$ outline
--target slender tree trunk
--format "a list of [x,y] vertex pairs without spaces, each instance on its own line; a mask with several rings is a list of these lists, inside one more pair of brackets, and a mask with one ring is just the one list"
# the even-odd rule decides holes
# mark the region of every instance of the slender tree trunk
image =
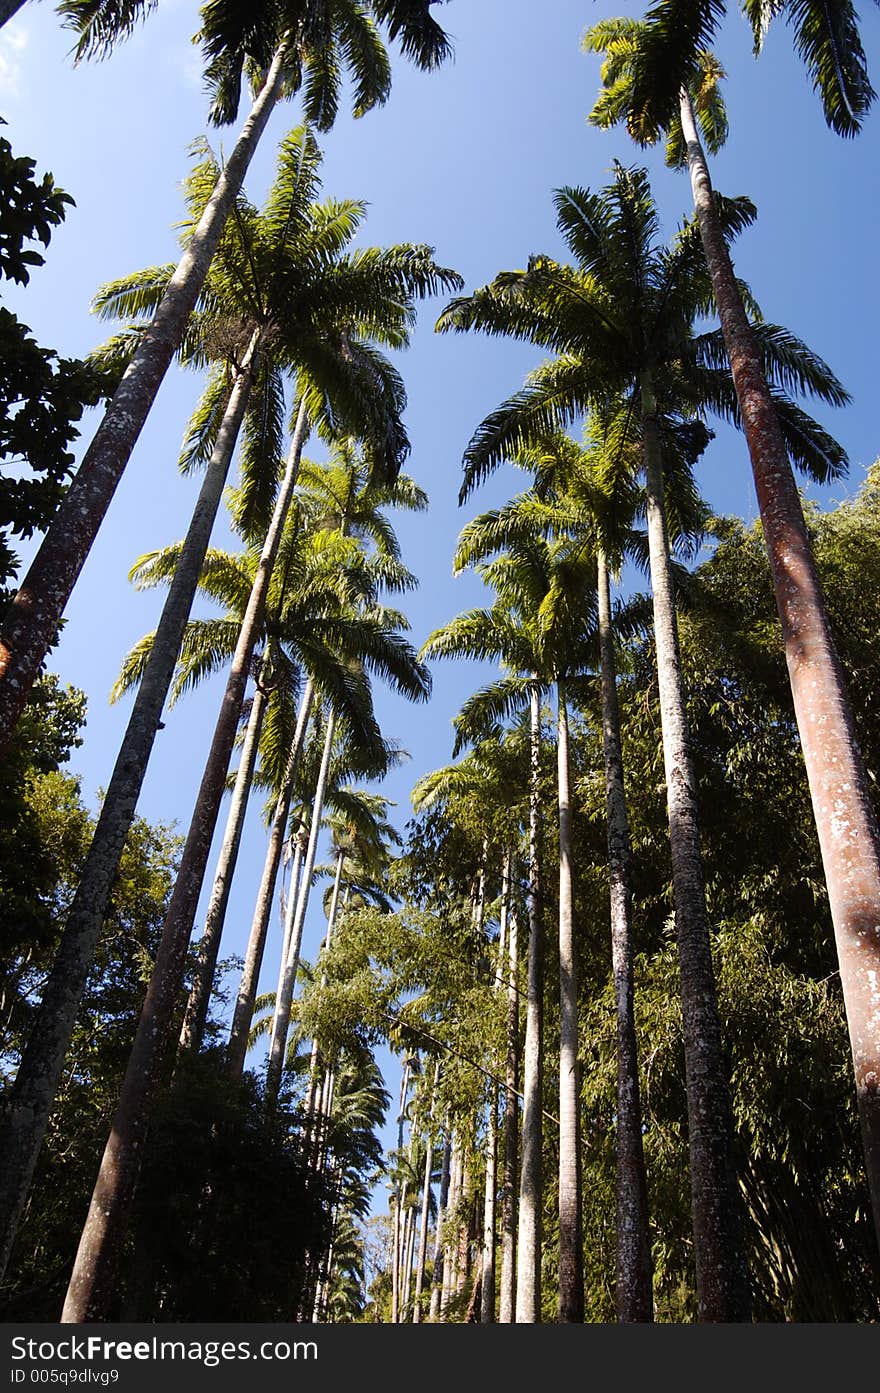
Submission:
[[148,329],[140,342],[57,513],[3,621],[0,643],[0,755],[5,750],[39,668],[55,635],[64,610],[169,365],[180,344],[187,323],[204,282],[221,235],[258,142],[282,90],[287,45],[283,42],[276,52],[265,81]]
[[784,642],[795,713],[800,735],[828,892],[852,1051],[866,1167],[877,1238],[880,1244],[880,841],[846,687],[837,656],[798,492],[762,367],[761,357],[738,291],[727,246],[719,229],[709,172],[698,137],[688,94],[682,91],[681,112],[695,207],[747,440]]
[[451,1168],[446,1213],[446,1231],[443,1248],[443,1280],[440,1311],[440,1320],[445,1322],[448,1318],[449,1303],[457,1284],[457,1265],[458,1253],[457,1232],[453,1225],[453,1220],[457,1221],[461,1197],[462,1179],[462,1143],[457,1128],[452,1140]]
[[495,1322],[495,1267],[496,1245],[495,1217],[496,1203],[497,1135],[498,1095],[497,1084],[490,1087],[490,1095],[487,1112],[486,1163],[484,1202],[480,1320],[485,1324]]
[[634,1011],[634,941],[632,925],[631,849],[624,783],[608,567],[603,553],[598,554],[598,609],[604,764],[605,769],[612,956],[617,1028],[617,1094],[616,1123],[617,1197],[617,1318],[619,1322],[649,1322],[653,1320],[652,1279],[646,1176],[642,1131],[637,1046]]
[[440,1184],[438,1198],[435,1245],[433,1254],[431,1298],[429,1312],[429,1321],[435,1323],[440,1316],[441,1298],[444,1287],[444,1256],[443,1227],[446,1219],[450,1185],[451,1153],[452,1149],[447,1120],[442,1156]]
[[418,1252],[415,1279],[413,1313],[413,1323],[421,1323],[421,1300],[427,1255],[428,1230],[432,1182],[433,1156],[433,1139],[430,1129],[433,1118],[440,1068],[439,1060],[436,1065],[429,1121],[429,1129],[427,1139]]
[[217,866],[193,979],[183,1021],[179,1043],[180,1051],[197,1050],[201,1045],[205,1027],[216,965],[257,759],[268,694],[258,683],[255,691]]
[[265,1100],[267,1108],[275,1107],[280,1086],[289,1021],[300,951],[303,928],[310,895],[311,884],[320,836],[323,806],[328,784],[335,723],[333,708],[328,713],[323,752],[315,793],[308,843],[299,892],[295,899],[291,898],[292,913],[286,954],[282,961],[266,1075]]
[[557,766],[559,845],[559,902],[560,1016],[558,1213],[559,1217],[559,1282],[558,1309],[560,1322],[583,1323],[584,1314],[582,1221],[581,1214],[577,984],[574,925],[568,718],[564,690],[557,682],[558,715]]
[[181,551],[103,803],[81,877],[32,1031],[6,1105],[0,1135],[0,1276],[5,1269],[55,1097],[83,991],[103,923],[181,645],[248,398],[257,343],[255,335],[234,384]]
[[407,1321],[410,1317],[410,1292],[412,1280],[412,1270],[415,1234],[415,1209],[410,1205],[407,1209],[404,1228],[402,1289],[401,1314],[401,1321]]
[[459,1204],[460,1218],[458,1229],[455,1268],[455,1296],[461,1299],[467,1289],[471,1268],[471,1227],[473,1220],[473,1196],[471,1162],[471,1148],[463,1137],[462,1154],[461,1187]]
[[275,807],[265,862],[255,908],[227,1049],[227,1068],[230,1079],[239,1079],[243,1072],[271,910],[299,761],[314,694],[314,683],[309,679],[301,697],[294,737],[289,755],[282,788]]
[[536,684],[531,695],[531,725],[528,912],[529,918],[528,973],[523,1085],[522,1156],[520,1177],[516,1307],[516,1323],[540,1323],[541,1316],[542,1140],[542,1112],[543,956],[542,925],[540,769],[541,738],[540,693]]
[[679,952],[687,1098],[692,1212],[699,1320],[711,1322],[748,1321],[750,1308],[748,1276],[742,1244],[740,1204],[733,1154],[733,1126],[728,1087],[728,1067],[723,1048],[710,943],[693,770],[690,749],[664,506],[661,450],[651,376],[645,372],[642,383],[642,423],[650,562],[661,720],[670,838],[676,933]]
[[519,1118],[517,1093],[519,1044],[518,955],[518,923],[515,909],[510,902],[511,886],[515,865],[512,855],[508,854],[505,858],[502,882],[502,917],[505,921],[508,959],[507,970],[507,1013],[504,1124],[504,1161],[501,1224],[502,1238],[499,1315],[499,1323],[513,1323],[515,1316],[516,1278],[516,1249],[518,1125]]
[[260,633],[271,574],[294,489],[307,427],[304,404],[298,415],[285,474],[253,584],[226,687],[219,716],[166,919],[155,964],[81,1239],[61,1320],[73,1323],[103,1319],[113,1291],[116,1268],[138,1170],[142,1147],[183,974],[186,951],[207,862],[255,644]]

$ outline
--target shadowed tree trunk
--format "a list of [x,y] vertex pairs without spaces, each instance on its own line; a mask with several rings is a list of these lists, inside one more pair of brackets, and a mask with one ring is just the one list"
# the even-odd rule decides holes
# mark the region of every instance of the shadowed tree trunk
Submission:
[[265,1102],[267,1109],[275,1106],[281,1081],[292,1000],[298,966],[304,921],[307,910],[321,827],[321,821],[328,782],[335,724],[332,708],[328,713],[322,758],[316,786],[307,848],[299,890],[295,898],[291,896],[292,913],[289,928],[286,932],[286,952],[282,958],[267,1068],[265,1090]]
[[32,1030],[4,1111],[0,1147],[0,1276],[5,1269],[60,1079],[77,1012],[101,930],[174,671],[248,399],[258,338],[255,334],[234,383],[162,612],[97,822],[80,881]]
[[205,1027],[216,965],[254,774],[268,695],[258,681],[254,695],[222,844],[219,855],[202,937],[198,949],[198,956],[180,1035],[179,1050],[184,1051],[200,1048]]
[[509,853],[505,858],[502,882],[502,917],[505,923],[508,956],[507,973],[507,1013],[504,1124],[504,1158],[501,1224],[502,1239],[499,1314],[499,1323],[513,1323],[515,1316],[516,1270],[516,1201],[519,1109],[517,1092],[519,1043],[519,1007],[517,983],[518,955],[518,923],[515,909],[511,903],[511,882],[516,880],[514,858]]
[[453,1133],[450,1176],[445,1217],[446,1221],[443,1250],[443,1281],[440,1310],[440,1321],[447,1321],[450,1300],[456,1287],[458,1244],[452,1221],[457,1218],[461,1197],[462,1175],[462,1144],[458,1129]]
[[718,226],[709,172],[696,129],[689,95],[682,91],[680,109],[696,212],[748,445],[782,632],[796,718],[801,741],[831,909],[852,1053],[868,1183],[871,1195],[876,1235],[880,1244],[880,844],[849,700],[831,632],[798,492],[755,340],[737,286],[727,246]]
[[286,44],[279,45],[262,86],[151,323],[144,334],[55,517],[15,597],[4,616],[0,641],[0,755],[5,750],[66,606],[166,372],[178,347],[255,149],[282,91]]
[[299,761],[314,694],[314,686],[310,678],[303,692],[282,788],[276,803],[262,876],[257,898],[227,1049],[227,1068],[230,1079],[238,1079],[243,1072],[271,910]]
[[558,1190],[559,1236],[559,1280],[558,1309],[560,1322],[582,1323],[584,1314],[583,1257],[580,1181],[579,1091],[576,963],[574,936],[568,717],[563,686],[557,683],[558,714],[557,765],[559,848],[560,1063],[559,1068],[559,1183]]
[[260,633],[271,574],[294,489],[307,428],[304,402],[298,414],[285,473],[260,559],[233,660],[154,967],[79,1247],[61,1319],[71,1324],[104,1318],[113,1293],[117,1265],[140,1161],[140,1155],[166,1049],[176,1000],[181,986],[187,946],[204,875],[256,640]]
[[413,1313],[413,1323],[421,1323],[421,1299],[427,1255],[427,1247],[434,1149],[430,1128],[433,1117],[440,1069],[439,1060],[436,1065],[429,1120],[429,1130],[427,1138],[419,1242],[415,1279]]
[[713,1322],[748,1321],[750,1309],[748,1277],[742,1245],[740,1202],[732,1152],[733,1126],[728,1087],[728,1068],[722,1042],[709,934],[692,761],[690,751],[664,505],[661,450],[652,382],[647,372],[642,379],[642,425],[650,563],[660,710],[670,838],[676,933],[679,954],[687,1100],[692,1212],[699,1320]]
[[495,1220],[496,1200],[497,1138],[498,1092],[497,1085],[492,1084],[487,1112],[486,1163],[481,1280],[480,1323],[493,1323],[495,1319],[495,1267],[496,1245]]
[[540,694],[536,684],[531,693],[531,730],[529,844],[529,890],[528,899],[529,931],[527,1000],[523,1071],[522,1157],[520,1176],[516,1308],[516,1323],[539,1323],[541,1312],[542,1105],[543,961],[542,925],[540,772],[541,735]]
[[617,1043],[616,1157],[617,1167],[617,1318],[619,1322],[648,1322],[653,1320],[652,1277],[645,1164],[642,1132],[637,1047],[633,1001],[634,981],[634,948],[631,895],[631,848],[625,795],[608,568],[604,554],[598,553],[598,613],[609,876],[612,959],[616,1009]]
[[450,1185],[451,1155],[452,1150],[447,1118],[442,1156],[436,1225],[436,1234],[432,1268],[432,1282],[429,1318],[430,1322],[436,1322],[440,1315],[440,1306],[444,1283],[444,1255],[443,1228],[447,1213]]

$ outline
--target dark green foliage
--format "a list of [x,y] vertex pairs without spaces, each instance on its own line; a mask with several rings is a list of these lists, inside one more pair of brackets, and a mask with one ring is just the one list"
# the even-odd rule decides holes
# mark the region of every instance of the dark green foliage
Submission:
[[[17,563],[4,534],[25,538],[46,528],[61,498],[75,458],[69,447],[78,435],[77,424],[86,406],[96,404],[111,390],[110,378],[76,359],[60,358],[54,350],[42,348],[16,316],[0,305],[0,555],[0,587],[10,579]],[[57,187],[48,172],[37,182],[33,159],[14,155],[9,141],[0,137],[0,277],[27,285],[31,268],[44,264],[44,257],[29,244],[37,242],[48,245],[53,228],[61,222],[73,198]]]
[[186,1063],[163,1099],[151,1134],[136,1199],[126,1279],[131,1318],[170,1321],[293,1320],[309,1250],[320,1250],[327,1237],[329,1198],[309,1175],[291,1127],[292,1116],[283,1112],[269,1123],[253,1075],[246,1074],[240,1086],[231,1088],[211,1052]]
[[[696,770],[701,792],[702,828],[720,1008],[730,1056],[741,1182],[745,1197],[756,1320],[835,1321],[877,1320],[878,1265],[850,1082],[850,1058],[825,889],[788,689],[763,542],[758,531],[726,519],[712,524],[719,545],[692,577],[681,632]],[[636,868],[636,1000],[658,1319],[692,1320],[686,1118],[676,964],[665,852],[657,696],[649,641],[628,648],[628,669],[621,683],[623,733]],[[582,877],[578,909],[586,943],[583,1037],[587,1285],[593,1319],[613,1319],[614,1153],[615,1050],[611,990],[602,979],[609,962],[593,927],[607,916],[605,885],[591,872]],[[859,496],[828,514],[807,511],[841,658],[851,685],[868,767],[877,769],[876,675],[880,669],[880,635],[868,618],[880,605],[880,528],[877,523],[878,468],[874,465]],[[584,813],[599,829],[604,821],[603,788],[589,771],[579,783]],[[598,749],[594,720],[588,712],[579,738],[586,770],[597,767]]]

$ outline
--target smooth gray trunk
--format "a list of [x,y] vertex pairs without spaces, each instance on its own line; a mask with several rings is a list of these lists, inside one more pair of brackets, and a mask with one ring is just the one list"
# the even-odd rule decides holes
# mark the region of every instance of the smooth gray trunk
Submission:
[[255,691],[214,879],[192,983],[180,1035],[179,1047],[182,1052],[200,1048],[205,1027],[220,944],[250,796],[268,698],[268,694],[258,681]]
[[227,1071],[231,1080],[240,1078],[244,1067],[272,905],[299,761],[314,695],[314,685],[310,677],[302,694],[295,730],[281,791],[277,800],[241,978],[227,1049]]
[[312,812],[308,844],[298,896],[291,898],[290,929],[286,932],[287,950],[282,960],[267,1068],[265,1094],[267,1108],[275,1106],[280,1086],[291,1007],[299,959],[303,928],[310,896],[311,884],[320,836],[324,801],[327,789],[335,725],[335,717],[332,707],[328,713],[324,744]]
[[516,1293],[516,1323],[539,1323],[541,1318],[542,1147],[543,924],[542,919],[540,770],[541,736],[540,693],[536,684],[531,693],[531,728],[529,840],[529,886],[528,903],[529,929],[526,1027],[523,1064],[522,1158],[520,1174]]
[[689,96],[682,92],[681,115],[696,212],[746,436],[781,625],[795,713],[802,747],[828,892],[853,1060],[857,1097],[876,1238],[880,1245],[880,839],[846,686],[832,636],[802,506],[755,340],[741,300],[726,244],[719,227],[707,164],[698,138]]
[[298,414],[286,470],[261,555],[233,659],[211,747],[163,929],[161,941],[79,1247],[62,1315],[65,1324],[104,1319],[114,1292],[115,1275],[140,1161],[140,1155],[157,1089],[160,1069],[170,1041],[171,1024],[183,977],[187,947],[215,827],[254,649],[261,630],[271,575],[294,490],[307,429],[304,403]]
[[691,758],[664,503],[661,449],[651,377],[645,372],[642,382],[642,427],[650,565],[664,765],[666,779],[676,933],[679,954],[687,1100],[692,1212],[699,1320],[711,1322],[748,1321],[750,1308],[748,1276],[742,1244],[740,1202],[733,1152],[733,1125],[728,1086],[728,1067],[721,1036],[703,876],[694,773]]
[[103,803],[78,887],[15,1082],[6,1099],[0,1137],[0,1276],[5,1269],[58,1087],[84,987],[91,966],[168,693],[248,399],[257,340],[255,335],[233,386],[164,605]]
[[515,880],[513,856],[509,854],[505,857],[502,881],[502,920],[504,924],[507,947],[507,1009],[504,1122],[504,1160],[501,1217],[501,1258],[499,1312],[499,1323],[512,1323],[515,1317],[516,1271],[517,1176],[519,1108],[518,1101],[519,1016],[518,967],[518,923],[515,909],[510,903],[511,878]]
[[57,629],[70,595],[100,527],[153,402],[182,337],[206,277],[224,227],[269,116],[282,93],[286,44],[281,42],[265,80],[148,329],[141,340],[37,554],[3,619],[0,641],[0,755],[4,751]]
[[618,1322],[649,1322],[653,1320],[652,1277],[646,1175],[643,1141],[634,1006],[634,939],[632,922],[631,847],[625,792],[608,566],[604,554],[598,553],[598,611],[604,766],[605,771],[612,955],[617,1030],[617,1092],[616,1115],[617,1218],[616,1305]]
[[584,1314],[582,1221],[581,1214],[578,1039],[576,956],[575,952],[568,721],[564,689],[558,682],[557,763],[559,853],[559,988],[560,1012],[558,1215],[559,1219],[559,1277],[558,1310],[560,1323],[582,1323]]

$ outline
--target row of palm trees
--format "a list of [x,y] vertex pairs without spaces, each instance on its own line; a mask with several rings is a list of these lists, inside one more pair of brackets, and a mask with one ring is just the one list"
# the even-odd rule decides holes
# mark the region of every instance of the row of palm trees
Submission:
[[[348,249],[365,211],[353,201],[318,203],[320,154],[311,133],[300,127],[282,143],[277,176],[261,213],[240,195],[181,347],[183,361],[213,368],[184,445],[185,467],[207,459],[206,477],[184,542],[134,569],[145,583],[168,580],[169,592],[157,630],[128,658],[121,687],[137,680],[137,694],[88,857],[8,1108],[4,1138],[4,1248],[8,1256],[61,1073],[66,1048],[178,657],[182,686],[229,659],[229,674],[142,1017],[84,1234],[64,1317],[69,1320],[105,1309],[184,970],[186,952],[248,681],[257,679],[247,746],[183,1030],[184,1047],[199,1046],[261,725],[272,722],[271,690],[281,682],[289,696],[292,671],[308,673],[298,740],[288,732],[276,824],[284,834],[305,725],[317,691],[331,700],[326,721],[324,775],[316,799],[303,885],[309,887],[336,722],[348,720],[349,767],[373,777],[388,768],[388,754],[371,713],[367,669],[381,674],[412,698],[424,699],[427,680],[400,631],[406,620],[378,602],[379,587],[406,588],[415,582],[402,565],[382,504],[424,507],[425,496],[399,472],[409,446],[400,417],[406,399],[401,379],[379,348],[406,346],[418,297],[461,282],[422,246]],[[152,268],[104,288],[97,298],[101,312],[131,321],[96,356],[106,364],[124,359],[145,336],[141,324],[162,296],[171,268]],[[209,553],[207,547],[240,429],[242,481],[233,498],[234,523],[249,548],[238,561]],[[297,499],[304,443],[312,427],[336,446],[335,464],[325,470],[306,465],[306,494]],[[224,621],[186,627],[199,581],[209,592],[238,606]],[[209,152],[196,168],[187,190],[193,221],[219,171]],[[246,1038],[260,965],[257,951],[239,1015],[236,1050]],[[308,893],[299,902],[286,988],[292,987]],[[293,398],[287,459],[282,454],[286,382]],[[280,1030],[271,1056],[275,1089],[284,1040]],[[322,541],[303,549],[309,516]],[[268,883],[262,900],[263,938],[273,891]],[[373,559],[359,550],[365,538],[377,546]],[[284,637],[295,649],[284,658]]]
[[[394,634],[401,621],[377,599],[398,557],[354,561],[357,491],[381,490],[392,504],[406,450],[403,384],[382,351],[406,346],[417,299],[462,285],[424,246],[351,250],[364,205],[318,201],[320,152],[305,126],[282,142],[277,178],[260,212],[243,195],[243,176],[275,104],[299,91],[307,120],[323,131],[335,120],[343,72],[351,78],[356,115],[387,99],[391,74],[380,28],[424,69],[443,61],[450,47],[426,0],[283,6],[204,5],[200,37],[217,125],[236,119],[245,74],[255,103],[224,166],[206,148],[190,180],[181,260],[104,287],[97,306],[126,324],[96,357],[119,372],[119,386],[63,504],[4,621],[0,659],[0,745],[8,742],[81,567],[173,356],[210,374],[186,441],[183,463],[207,465],[191,526],[179,547],[138,564],[141,580],[170,584],[158,629],[127,662],[122,685],[137,680],[137,695],[79,887],[2,1125],[0,1203],[5,1263],[22,1210],[115,875],[180,654],[179,689],[229,658],[229,675],[152,977],[65,1305],[65,1320],[93,1319],[107,1309],[149,1116],[171,1040],[189,941],[249,680],[256,682],[237,785],[181,1035],[184,1050],[197,1049],[204,1031],[229,889],[258,750],[274,735],[272,834],[230,1049],[230,1068],[241,1070],[279,859],[311,718],[322,722],[308,836],[299,838],[302,891],[292,893],[270,1045],[269,1101],[279,1089],[302,932],[339,727],[352,733],[350,771],[380,771],[380,739],[363,714],[370,667],[417,697],[426,684]],[[608,580],[631,551],[650,564],[685,1044],[694,1239],[700,1318],[746,1319],[749,1303],[730,1144],[730,1107],[712,969],[695,788],[679,662],[671,544],[700,530],[694,467],[707,443],[706,412],[741,423],[750,449],[829,892],[851,1037],[869,1183],[880,1230],[880,1108],[877,1061],[880,859],[867,788],[791,466],[828,479],[846,463],[839,446],[794,401],[803,392],[840,406],[848,397],[828,366],[789,332],[763,322],[749,290],[734,276],[729,247],[755,210],[713,191],[699,133],[713,151],[725,136],[720,64],[708,50],[718,12],[696,18],[676,0],[658,0],[643,22],[601,21],[585,42],[605,57],[596,123],[624,123],[642,143],[667,133],[669,160],[689,167],[696,214],[671,247],[662,246],[645,173],[618,166],[609,190],[560,189],[556,213],[573,265],[539,256],[446,308],[437,328],[516,336],[553,354],[476,432],[466,453],[463,498],[504,459],[533,471],[534,492],[465,531],[458,564],[476,564],[499,598],[490,613],[466,617],[430,639],[425,653],[501,657],[511,673],[464,708],[461,740],[481,740],[489,723],[529,707],[532,771],[527,852],[529,933],[517,1319],[537,1320],[540,1300],[541,814],[538,792],[541,692],[557,688],[560,945],[560,1319],[581,1320],[577,1032],[566,690],[601,658],[614,936],[621,1048],[621,1116],[631,1118],[621,1162],[620,1222],[634,1234],[641,1214],[626,879],[627,837],[615,713]],[[837,7],[852,42],[844,59],[812,10],[798,32],[833,126],[852,135],[872,100],[851,8]],[[61,9],[79,27],[81,55],[109,50],[145,7],[68,0]],[[240,432],[242,480],[233,514],[247,551],[238,559],[209,553],[210,537]],[[649,1297],[643,1234],[624,1257],[627,1310],[644,1313]],[[302,454],[311,429],[339,444],[340,480],[303,469]],[[186,627],[200,580],[227,617]],[[588,418],[586,451],[560,432]],[[325,640],[336,654],[319,679],[315,654]],[[294,670],[307,673],[296,718]],[[721,332],[696,330],[715,308]],[[304,536],[333,534],[309,552]],[[640,507],[648,525],[642,538],[633,525]]]

